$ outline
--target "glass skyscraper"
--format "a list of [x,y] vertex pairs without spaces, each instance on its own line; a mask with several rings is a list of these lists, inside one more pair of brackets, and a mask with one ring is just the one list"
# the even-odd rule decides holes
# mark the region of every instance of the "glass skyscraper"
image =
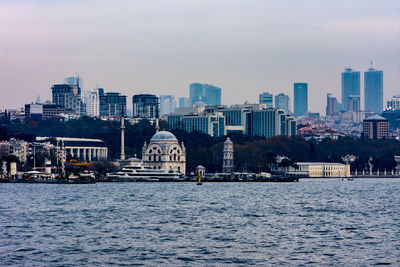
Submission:
[[368,71],[364,72],[364,103],[366,111],[373,111],[376,113],[381,114],[383,110],[383,71],[379,71],[369,67]]
[[279,108],[285,110],[283,111],[288,112],[290,111],[289,106],[289,96],[282,93],[281,93],[275,96],[275,108]]
[[196,103],[201,102],[205,104],[206,105],[221,105],[221,88],[209,84],[193,83],[191,84],[190,85],[190,100],[193,107]]
[[300,116],[304,115],[308,110],[308,84],[306,83],[294,83],[294,114]]
[[358,71],[354,71],[350,68],[346,68],[344,73],[343,71],[342,74],[342,108],[346,111],[348,111],[349,105],[349,96],[360,96],[360,72]]
[[133,117],[144,118],[158,118],[159,116],[159,99],[157,96],[149,94],[138,94],[140,95],[135,95],[132,97],[133,111]]

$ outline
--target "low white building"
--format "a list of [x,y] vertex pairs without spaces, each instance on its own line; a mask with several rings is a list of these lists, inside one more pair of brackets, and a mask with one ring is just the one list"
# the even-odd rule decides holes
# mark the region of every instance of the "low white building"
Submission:
[[70,157],[78,160],[87,162],[96,161],[103,161],[108,159],[108,149],[104,141],[99,139],[76,138],[62,137],[36,137],[36,141],[45,141],[54,138],[57,142],[59,147],[66,150],[65,151]]
[[335,163],[313,162],[298,162],[294,164],[296,164],[299,168],[291,167],[289,169],[288,174],[293,175],[304,175],[317,178],[320,177],[327,177],[331,178],[342,177],[350,177],[350,165],[348,164]]

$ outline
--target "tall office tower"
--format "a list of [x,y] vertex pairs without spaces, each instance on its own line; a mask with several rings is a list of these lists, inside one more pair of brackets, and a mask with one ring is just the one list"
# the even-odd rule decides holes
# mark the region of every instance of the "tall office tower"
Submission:
[[65,108],[66,112],[70,112],[80,116],[86,115],[86,105],[82,102],[81,97],[81,88],[77,85],[61,84],[57,84],[52,86],[51,91],[52,89],[52,98],[53,104],[60,106]]
[[100,116],[100,96],[104,96],[104,92],[103,88],[99,88],[95,89],[86,91],[85,97],[86,109],[86,114],[87,116],[96,117]]
[[354,71],[350,68],[346,68],[344,73],[343,71],[342,74],[342,108],[343,110],[348,111],[349,103],[348,104],[349,96],[352,95],[360,95],[360,72],[358,71]]
[[387,109],[392,110],[400,110],[400,95],[396,95],[391,98],[391,99],[387,101]]
[[326,116],[330,116],[338,114],[339,108],[338,110],[338,105],[337,98],[332,96],[332,94],[328,92],[327,97],[326,115]]
[[308,84],[306,83],[294,83],[294,114],[300,116],[304,115],[308,110]]
[[99,100],[100,106],[99,115],[103,117],[117,116],[121,116],[126,110],[126,96],[116,92],[108,92],[110,93],[106,93],[99,96]]
[[262,104],[266,105],[267,108],[272,108],[273,106],[273,95],[268,92],[264,92],[261,94],[259,94],[259,103]]
[[207,105],[221,105],[221,88],[209,84],[193,83],[191,84],[190,85],[190,97],[191,105],[193,106],[197,104],[195,103],[201,102]]
[[191,102],[190,98],[182,97],[180,97],[179,100],[179,108],[190,107],[191,107]]
[[350,111],[360,111],[360,96],[358,95],[350,95],[347,102],[348,104],[347,110]]
[[286,112],[289,113],[290,111],[290,101],[289,96],[282,93],[281,93],[275,96],[275,107],[278,108],[282,109]]
[[64,80],[65,84],[73,85],[77,85],[81,88],[83,88],[83,79],[77,76],[73,76],[69,77],[66,77]]
[[176,107],[176,103],[177,104],[174,96],[170,95],[161,95],[160,98],[160,115],[165,115],[169,114],[174,113]]
[[132,97],[133,109],[133,117],[144,118],[158,118],[159,116],[159,99],[157,96],[149,94],[138,94],[140,95],[135,95]]
[[379,71],[369,67],[368,71],[364,72],[364,110],[369,111],[373,111],[376,113],[381,114],[383,110],[383,71]]

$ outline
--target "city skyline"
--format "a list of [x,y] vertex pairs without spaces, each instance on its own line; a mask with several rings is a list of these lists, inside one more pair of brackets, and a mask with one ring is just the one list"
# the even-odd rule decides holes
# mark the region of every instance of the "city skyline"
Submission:
[[[240,1],[212,3],[208,1],[185,3],[174,1],[159,2],[149,1],[102,3],[98,5],[95,1],[71,2],[21,2],[5,1],[0,4],[1,16],[0,36],[3,41],[0,45],[0,87],[3,96],[0,100],[0,109],[23,107],[27,103],[31,103],[40,93],[42,101],[51,98],[51,86],[78,72],[85,81],[84,90],[100,87],[129,96],[142,93],[188,97],[188,84],[197,82],[218,85],[222,90],[222,105],[240,104],[247,100],[256,104],[258,96],[266,87],[273,96],[283,92],[293,99],[292,83],[303,82],[308,83],[310,111],[324,113],[326,93],[330,93],[339,98],[341,94],[341,72],[347,67],[364,73],[370,66],[370,59],[375,63],[373,67],[384,72],[384,103],[399,91],[400,87],[400,26],[400,3],[396,1],[336,1],[332,3],[321,3],[317,1],[276,3],[269,1],[261,3],[250,1],[245,3]],[[84,13],[79,8],[79,4],[86,6]],[[364,82],[361,78],[360,87],[364,89]],[[364,93],[362,89],[360,98],[364,100]]]

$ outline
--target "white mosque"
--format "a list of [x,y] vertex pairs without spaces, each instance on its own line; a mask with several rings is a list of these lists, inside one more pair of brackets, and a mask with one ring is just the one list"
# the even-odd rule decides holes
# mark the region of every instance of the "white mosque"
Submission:
[[152,137],[149,144],[145,142],[142,148],[142,162],[149,166],[153,167],[155,169],[175,170],[185,175],[186,167],[186,150],[182,141],[180,146],[177,138],[171,133],[167,131],[159,131]]

